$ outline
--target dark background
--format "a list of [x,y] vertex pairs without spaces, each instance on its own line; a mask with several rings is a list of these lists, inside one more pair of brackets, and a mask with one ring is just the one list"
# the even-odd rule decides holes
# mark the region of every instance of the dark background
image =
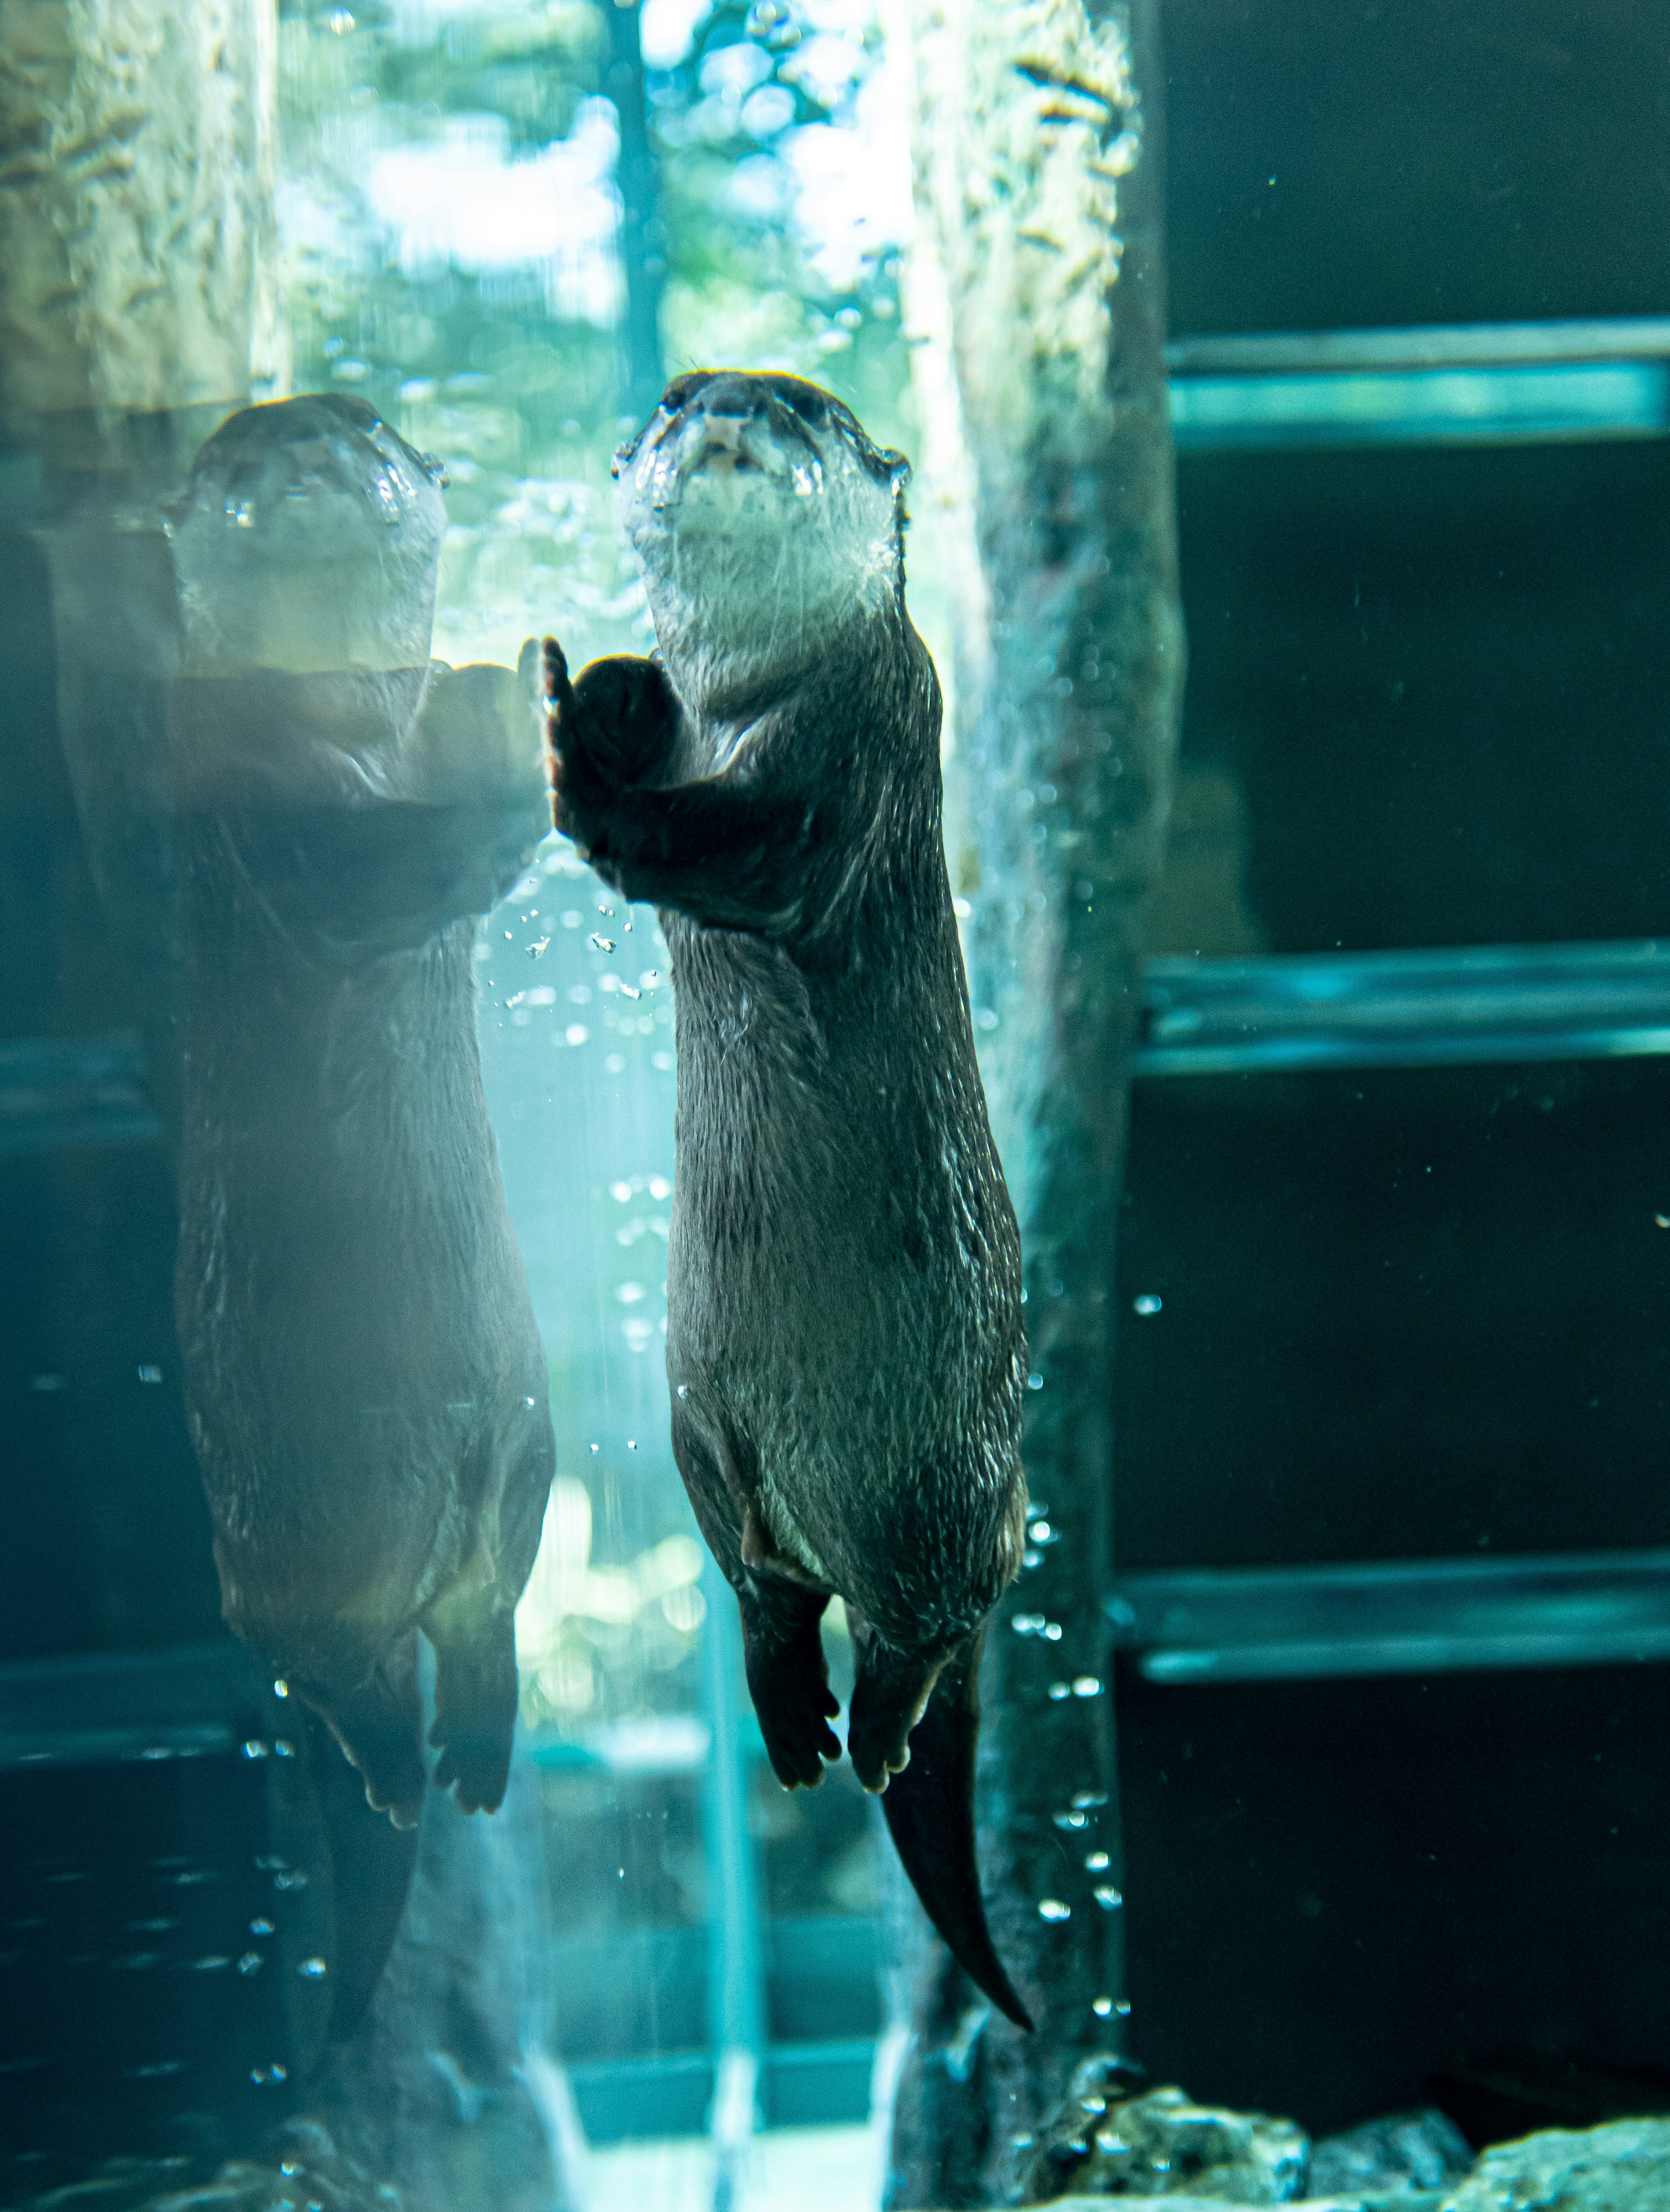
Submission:
[[[1670,1543],[1664,1449],[1670,1258],[1667,1064],[1643,1061],[1342,1076],[1151,1080],[1136,1086],[1120,1273],[1126,1301],[1117,1403],[1117,1548],[1123,1570],[1577,1550]],[[1670,453],[1659,443],[1189,457],[1179,463],[1181,569],[1190,654],[1177,849],[1193,837],[1192,872],[1161,900],[1161,950],[1212,953],[1646,937],[1670,930],[1667,850]],[[1157,2079],[1327,2129],[1438,2094],[1475,2136],[1670,2103],[1670,1683],[1647,1668],[1181,1689],[1120,1680],[1133,2046]],[[1670,25],[1656,6],[1167,0],[1173,335],[1670,313]],[[1131,1296],[1163,1296],[1153,1319],[1129,1318]]]

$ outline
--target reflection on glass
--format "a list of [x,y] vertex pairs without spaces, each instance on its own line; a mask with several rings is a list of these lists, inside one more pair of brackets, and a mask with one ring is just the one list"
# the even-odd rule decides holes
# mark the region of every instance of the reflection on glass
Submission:
[[[1661,1479],[1670,1042],[1661,824],[1670,330],[1661,295],[1662,11],[1488,3],[1467,11],[841,0],[181,0],[167,11],[0,8],[0,2204],[31,2207],[866,2212],[1118,2193],[1459,2212],[1613,2191],[1670,2203],[1661,1719],[1670,1503]],[[916,463],[908,598],[945,688],[950,875],[1027,1269],[1026,1546],[987,1651],[982,1858],[999,1948],[1048,1999],[1025,2045],[932,1946],[846,1758],[816,1794],[777,1788],[749,1697],[732,1595],[706,1555],[671,1459],[665,1364],[677,1085],[669,945],[548,825],[531,640],[560,636],[574,669],[655,642],[610,470],[669,376],[711,364],[812,379]],[[1183,641],[1167,626],[1174,478],[1189,668],[1180,761],[1169,741]],[[825,1619],[834,1690],[850,1699],[862,1623]]]

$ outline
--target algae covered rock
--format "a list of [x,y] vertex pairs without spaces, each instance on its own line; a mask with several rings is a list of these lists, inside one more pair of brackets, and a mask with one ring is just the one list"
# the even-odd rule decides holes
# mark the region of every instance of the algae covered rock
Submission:
[[1187,2197],[1211,2203],[1254,2207],[1288,2203],[1305,2194],[1310,2143],[1304,2131],[1290,2121],[1197,2105],[1180,2087],[1164,2087],[1140,2095],[1129,2094],[1128,2076],[1116,2062],[1093,2058],[1076,2070],[1068,2098],[1042,2132],[1023,2179],[1023,2200],[1035,2204],[1073,2197]]
[[[1303,2199],[1304,2212],[1447,2212],[1448,2201],[1437,2191],[1354,2191],[1318,2198],[1308,2196]],[[1224,2199],[1193,2193],[1167,2193],[1163,2200],[1167,2212],[1225,2212]],[[1096,2212],[1108,2202],[1104,2196],[1076,2194],[1053,2201],[1053,2212]]]
[[1442,2199],[1443,2212],[1666,2212],[1670,2206],[1670,2118],[1624,2119],[1582,2131],[1549,2130],[1491,2148],[1481,2156],[1469,2178]]
[[1452,2121],[1441,2111],[1429,2109],[1388,2115],[1313,2143],[1309,2185],[1311,2198],[1350,2195],[1354,2191],[1376,2191],[1394,2201],[1454,2185],[1469,2172],[1474,2161],[1472,2148]]

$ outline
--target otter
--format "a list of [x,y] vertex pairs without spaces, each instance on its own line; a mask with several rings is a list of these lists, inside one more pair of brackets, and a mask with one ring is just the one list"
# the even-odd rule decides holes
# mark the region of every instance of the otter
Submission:
[[786,374],[704,372],[678,377],[616,463],[622,524],[644,570],[659,657],[601,659],[573,680],[558,643],[544,645],[554,817],[610,884],[660,909],[675,988],[677,1098],[666,1338],[673,1450],[703,1534],[739,1601],[747,1676],[771,1765],[786,1787],[815,1786],[840,1752],[819,1623],[832,1595],[843,1599],[857,1661],[846,1746],[931,1919],[975,1983],[1017,2025],[1031,2025],[989,1938],[976,1871],[973,1802],[978,1660],[987,1618],[1021,1564],[1027,1502],[1019,1449],[1026,1366],[1017,1228],[987,1121],[942,839],[939,684],[904,605],[904,457],[876,448],[850,410],[822,389]]
[[532,646],[521,669],[445,667],[427,659],[444,514],[440,473],[356,398],[326,395],[262,405],[234,415],[202,449],[171,528],[182,624],[182,670],[171,691],[169,769],[184,884],[185,1008],[176,1308],[188,1419],[210,1503],[225,1620],[325,1722],[396,1826],[415,1825],[426,1783],[416,1661],[420,1627],[435,1649],[434,1782],[467,1810],[495,1808],[505,1793],[518,1694],[512,1615],[537,1549],[555,1456],[545,1364],[501,1188],[480,1081],[471,967],[476,918],[507,890],[545,825]]

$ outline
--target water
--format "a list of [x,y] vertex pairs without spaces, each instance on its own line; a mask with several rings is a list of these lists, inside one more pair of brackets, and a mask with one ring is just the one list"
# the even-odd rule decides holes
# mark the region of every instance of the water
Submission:
[[[1145,2185],[1180,2191],[1200,2142],[1265,2142],[1269,2187],[1479,2212],[1564,2154],[1511,2148],[1533,2130],[1610,2128],[1593,2156],[1670,2201],[1661,1696],[1670,1535],[1662,1461],[1667,884],[1661,802],[1670,323],[1657,205],[1663,25],[1645,4],[1244,9],[1151,0],[1122,11],[727,0],[546,10],[399,0],[210,20],[188,5],[146,56],[17,79],[32,169],[0,283],[0,2205],[88,2185],[121,2212],[212,2184],[235,2203],[495,2209],[974,2207],[1141,2160]],[[710,362],[811,377],[914,463],[907,599],[944,686],[945,853],[982,1073],[1025,1247],[1024,1538],[986,1645],[976,1800],[993,1938],[1040,2026],[1023,2039],[949,1966],[844,1756],[813,1793],[772,1779],[725,1589],[671,1459],[665,1276],[679,1232],[675,986],[662,929],[549,830],[529,641],[556,635],[573,669],[656,642],[643,581],[615,523],[610,457],[669,375]],[[360,1641],[414,1756],[454,1657],[526,1574],[492,1692],[452,1688],[516,1746],[500,1811],[469,1816],[432,1786],[409,1829],[373,1813],[319,1707],[326,1654],[224,1627],[206,1407],[255,1443],[241,1512],[290,1594],[352,1587],[336,1625],[422,1605],[430,1634]],[[403,1265],[419,1123],[441,1190],[484,1110],[533,1365],[465,1357],[486,1229],[477,1211]],[[240,919],[299,946],[203,1009],[181,900],[191,837],[222,822]],[[244,1215],[209,1210],[177,1297],[182,1174],[284,1097],[295,1104]],[[192,459],[239,406],[319,394],[308,440],[255,435]],[[365,1199],[398,1256],[334,1301],[335,1254]],[[383,1453],[375,1510],[349,1516],[339,1390]],[[203,1395],[198,1328],[247,1294],[246,1364]],[[519,1423],[550,1414],[555,1479],[505,1477]],[[844,1710],[865,1627],[835,1603],[823,1644]],[[118,137],[120,175],[54,150]],[[933,1034],[946,1012],[920,993],[897,1020]]]

